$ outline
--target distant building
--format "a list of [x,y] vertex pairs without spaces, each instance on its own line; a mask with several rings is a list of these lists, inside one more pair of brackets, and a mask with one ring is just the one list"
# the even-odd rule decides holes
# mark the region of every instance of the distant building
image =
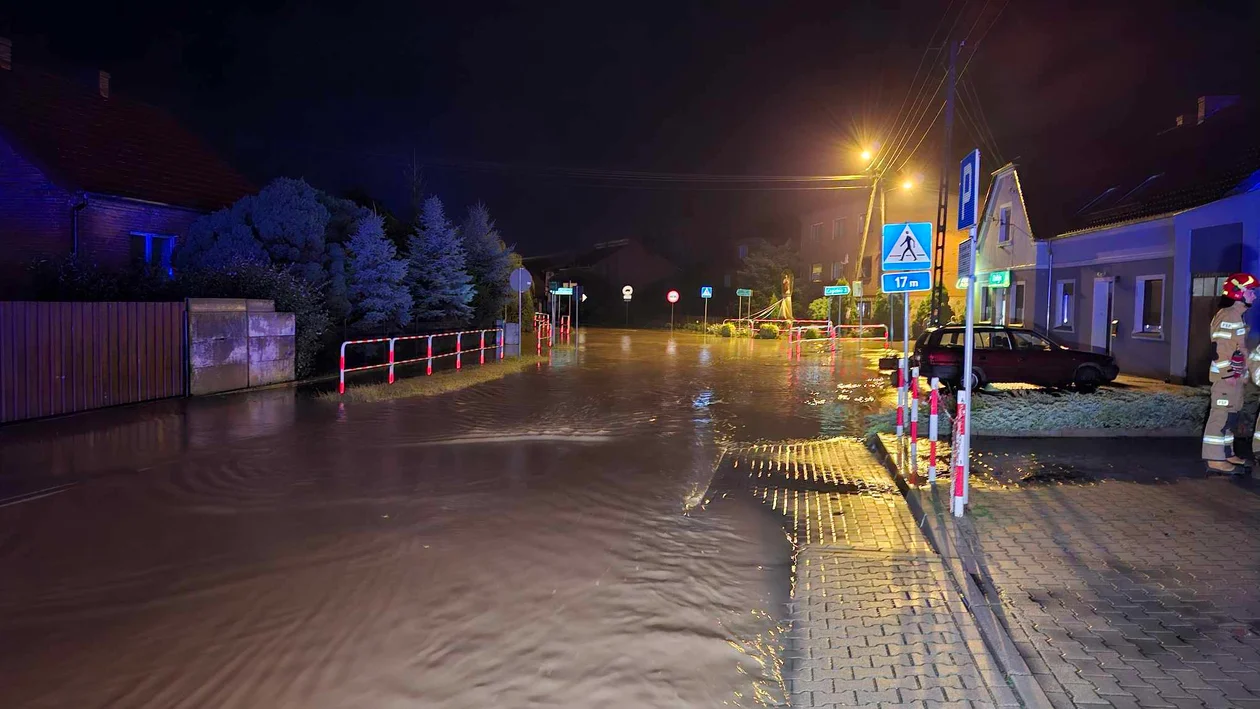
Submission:
[[[851,282],[862,282],[865,296],[872,297],[880,292],[882,224],[886,223],[925,222],[937,224],[938,194],[935,181],[928,181],[909,189],[891,188],[884,190],[882,221],[880,194],[872,202],[870,189],[854,189],[838,190],[832,206],[800,215],[801,227],[799,246],[801,266],[797,274],[796,291],[811,299],[821,296],[821,288],[842,279]],[[953,296],[961,296],[962,291],[957,289],[957,247],[965,233],[956,232],[957,193],[955,184],[948,205],[944,274],[945,284]],[[872,223],[867,231],[866,218],[869,207]],[[927,293],[912,297],[912,303],[919,297],[927,297]]]
[[0,37],[0,292],[19,293],[24,285],[25,266],[39,257],[63,257],[75,253],[103,266],[119,267],[138,260],[169,267],[171,250],[197,216],[222,207],[253,191],[251,185],[162,109],[111,94],[109,73],[99,72],[92,83],[68,79],[12,62],[12,43]]
[[547,255],[522,258],[524,265],[533,274],[536,294],[544,299],[547,279],[558,282],[570,280],[581,284],[588,294],[602,296],[606,299],[613,298],[619,303],[622,286],[631,285],[637,293],[651,286],[661,284],[679,271],[678,267],[670,261],[648,250],[638,240],[623,239],[599,243],[586,249],[566,251]]
[[[978,316],[982,321],[1028,324],[1069,346],[1114,353],[1123,372],[1188,383],[1205,382],[1211,352],[1209,324],[1216,309],[1223,277],[1238,271],[1260,272],[1260,141],[1255,111],[1232,97],[1202,97],[1197,115],[1178,116],[1174,127],[1137,146],[1110,168],[1095,170],[1072,185],[1041,184],[1030,194],[1021,179],[1027,168],[1008,164],[995,173],[980,228]],[[1252,312],[1252,331],[1260,324],[1260,312]]]

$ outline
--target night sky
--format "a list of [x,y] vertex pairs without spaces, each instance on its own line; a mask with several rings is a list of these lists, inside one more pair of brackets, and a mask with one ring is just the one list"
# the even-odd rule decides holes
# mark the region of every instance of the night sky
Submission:
[[[414,155],[423,167],[427,187],[457,212],[476,199],[486,202],[509,242],[526,254],[632,236],[682,261],[700,258],[707,249],[744,236],[790,236],[795,213],[825,204],[834,191],[729,189],[744,183],[697,184],[609,178],[614,171],[740,175],[811,175],[855,172],[859,142],[886,139],[921,63],[933,89],[941,73],[943,40],[970,38],[962,54],[970,106],[959,117],[954,145],[959,155],[979,142],[972,122],[988,122],[986,165],[995,168],[998,155],[1063,175],[1093,168],[1133,136],[1154,134],[1206,92],[1254,95],[1260,58],[1260,2],[1132,2],[997,0],[666,3],[421,3],[396,0],[377,4],[225,2],[187,7],[165,2],[86,3],[72,11],[57,3],[24,3],[0,13],[0,32],[14,39],[14,62],[111,71],[114,90],[171,108],[257,184],[279,175],[299,176],[331,192],[362,188],[407,217],[407,171]],[[917,151],[903,150],[905,168],[934,182],[939,122]],[[571,169],[591,170],[599,178],[576,177]]]

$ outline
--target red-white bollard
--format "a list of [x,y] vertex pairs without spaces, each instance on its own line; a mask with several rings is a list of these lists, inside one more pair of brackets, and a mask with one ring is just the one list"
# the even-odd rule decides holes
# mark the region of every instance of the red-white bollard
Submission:
[[965,441],[966,433],[966,391],[959,391],[957,395],[958,401],[955,425],[955,435],[951,445],[954,462],[954,468],[952,484],[951,504],[954,516],[963,517],[965,502],[964,477],[964,465],[968,454]]
[[937,475],[937,451],[939,396],[939,380],[936,376],[930,379],[929,410],[929,452],[928,479],[930,483],[935,483]]
[[898,358],[897,381],[897,400],[896,423],[896,436],[901,439],[904,435],[904,419],[906,399],[905,380],[905,370],[902,358]]
[[485,332],[484,330],[480,332],[479,355],[479,364],[484,365],[485,359],[484,353],[485,351]]
[[918,389],[919,367],[911,367],[911,373],[909,389],[910,393],[910,412],[909,417],[911,469],[913,474],[917,477],[917,448],[918,426],[919,398]]
[[462,356],[461,351],[461,345],[462,333],[456,333],[456,347],[455,351],[456,357],[456,366],[455,364],[457,370],[461,369],[461,360]]
[[388,382],[389,384],[393,384],[395,380],[395,344],[396,338],[391,338],[389,341],[389,359]]
[[427,339],[427,353],[426,376],[432,375],[433,359],[433,336],[429,336]]

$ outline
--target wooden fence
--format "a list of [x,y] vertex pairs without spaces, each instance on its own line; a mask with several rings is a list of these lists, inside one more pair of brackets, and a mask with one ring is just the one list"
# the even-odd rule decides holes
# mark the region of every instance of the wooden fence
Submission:
[[0,423],[69,413],[102,407],[184,395],[187,385],[185,342],[186,308],[185,303],[79,302],[18,302],[0,302]]

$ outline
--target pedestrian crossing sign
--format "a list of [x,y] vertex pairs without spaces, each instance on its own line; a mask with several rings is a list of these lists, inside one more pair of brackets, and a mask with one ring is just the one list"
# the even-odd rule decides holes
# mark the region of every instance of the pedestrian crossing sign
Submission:
[[932,240],[933,224],[924,222],[922,223],[906,223],[884,224],[882,232],[882,272],[898,271],[925,271],[932,269]]

